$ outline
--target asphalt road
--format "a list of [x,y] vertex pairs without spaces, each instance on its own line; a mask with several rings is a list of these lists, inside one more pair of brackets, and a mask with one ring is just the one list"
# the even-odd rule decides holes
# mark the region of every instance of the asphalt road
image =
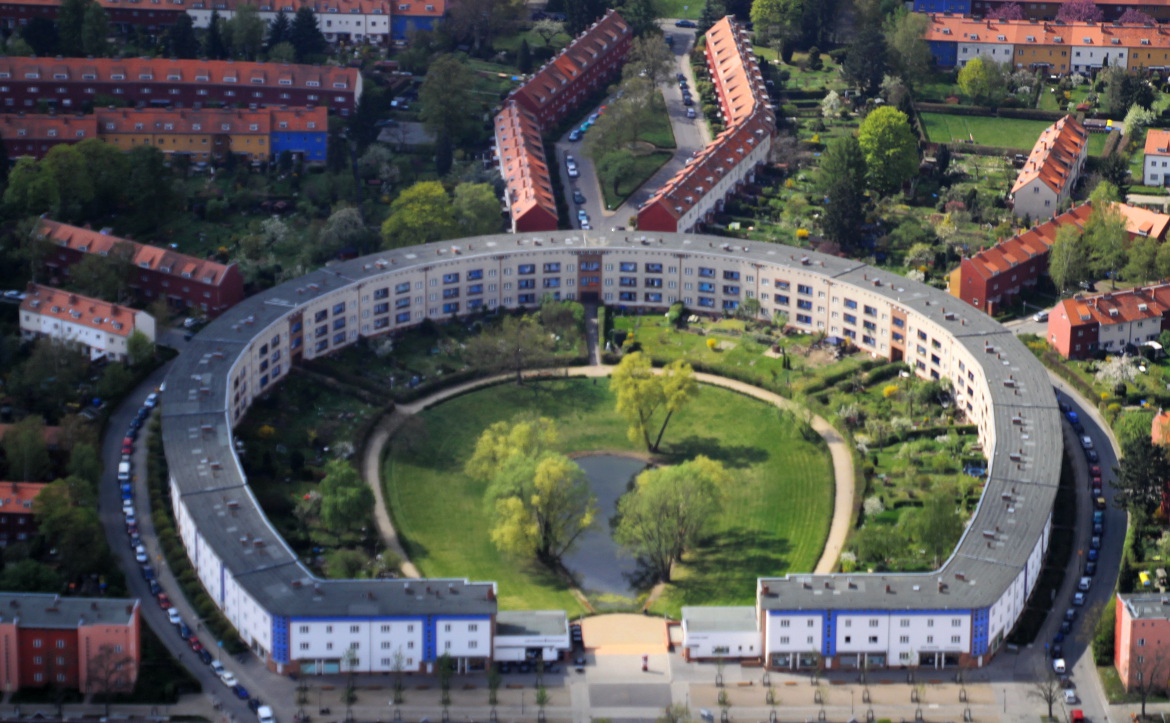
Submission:
[[[120,461],[122,441],[131,422],[147,396],[161,384],[170,368],[168,363],[151,374],[112,414],[101,445],[105,469],[99,494],[99,515],[115,560],[126,573],[129,596],[141,599],[141,621],[152,629],[173,656],[183,664],[202,685],[205,693],[224,704],[223,715],[230,720],[248,721],[254,716],[245,703],[234,696],[199,658],[169,621],[167,613],[159,607],[142,575],[126,530],[116,469]],[[244,672],[245,668],[257,669],[259,665],[253,658],[251,666],[239,664],[216,647],[216,642],[208,632],[195,630],[202,627],[193,608],[184,597],[168,566],[164,563],[150,515],[149,495],[145,472],[146,468],[148,425],[144,425],[136,441],[132,458],[132,470],[134,474],[134,498],[139,533],[161,585],[184,620],[198,635],[202,644],[222,661],[248,688],[252,676]]]
[[[676,141],[676,150],[673,157],[617,209],[603,209],[603,197],[593,163],[584,155],[582,143],[569,141],[567,132],[556,144],[556,158],[564,184],[566,201],[572,217],[570,221],[573,227],[580,227],[575,214],[580,207],[585,210],[594,229],[610,229],[629,226],[629,218],[637,214],[638,207],[682,167],[695,151],[702,149],[710,141],[710,131],[701,115],[689,120],[674,73],[684,73],[694,94],[695,81],[687,58],[695,42],[695,30],[676,28],[673,20],[663,20],[659,22],[665,34],[674,37],[673,51],[677,67],[668,82],[661,85]],[[564,159],[570,153],[577,162],[580,174],[578,179],[568,178]],[[581,190],[587,203],[579,205],[572,201],[573,189]]]

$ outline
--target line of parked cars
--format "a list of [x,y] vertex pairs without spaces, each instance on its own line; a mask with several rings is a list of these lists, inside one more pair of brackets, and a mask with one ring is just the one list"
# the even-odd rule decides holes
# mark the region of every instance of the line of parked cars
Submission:
[[132,420],[122,443],[118,474],[124,516],[130,546],[134,551],[142,575],[160,608],[166,611],[170,623],[174,626],[181,637],[204,664],[209,665],[223,683],[256,712],[262,723],[275,723],[271,708],[250,697],[249,693],[236,679],[202,644],[198,637],[184,621],[160,583],[141,538],[137,523],[133,494],[132,457],[138,433],[159,402],[159,394],[165,390],[165,382],[148,396]]
[[1097,570],[1104,531],[1106,502],[1103,492],[1103,481],[1099,455],[1090,436],[1086,435],[1084,425],[1080,422],[1078,413],[1062,400],[1059,404],[1061,411],[1077,435],[1080,445],[1089,465],[1089,483],[1093,500],[1092,523],[1092,532],[1084,566],[1072,599],[1072,606],[1066,610],[1058,631],[1049,647],[1055,673],[1060,674],[1065,704],[1074,704],[1079,702],[1074,686],[1068,676],[1067,664],[1064,658],[1063,643],[1072,633],[1077,617],[1077,608],[1085,605]]

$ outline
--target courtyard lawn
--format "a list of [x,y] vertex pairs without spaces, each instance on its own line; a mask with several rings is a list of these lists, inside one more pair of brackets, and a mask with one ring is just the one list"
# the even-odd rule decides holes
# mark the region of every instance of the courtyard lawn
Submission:
[[[644,451],[627,440],[625,422],[616,413],[607,380],[572,380],[533,382],[520,387],[508,383],[458,397],[421,414],[428,432],[414,450],[391,449],[383,464],[383,482],[392,517],[410,558],[427,577],[455,576],[498,581],[501,609],[565,609],[576,615],[584,609],[562,581],[541,568],[502,556],[489,541],[490,522],[483,507],[484,482],[464,476],[462,468],[481,432],[493,422],[535,413],[557,419],[566,451]],[[725,390],[704,386],[698,400],[673,418],[663,441],[663,461],[682,461],[704,453],[732,468],[734,481],[708,541],[686,559],[675,584],[668,587],[654,610],[677,616],[683,604],[752,604],[756,577],[812,570],[821,552],[832,513],[833,483],[831,465],[823,444],[805,442],[774,407]]]
[[607,208],[611,210],[617,208],[636,190],[647,181],[666,163],[672,158],[673,154],[668,151],[654,151],[649,153],[632,157],[632,166],[627,175],[615,185],[613,174],[603,172],[599,169],[597,174]]
[[971,142],[981,145],[1011,148],[1026,151],[1031,149],[1042,131],[1051,124],[1049,121],[954,115],[927,112],[921,114],[929,138],[932,142],[954,144],[953,150],[962,152],[961,143]]

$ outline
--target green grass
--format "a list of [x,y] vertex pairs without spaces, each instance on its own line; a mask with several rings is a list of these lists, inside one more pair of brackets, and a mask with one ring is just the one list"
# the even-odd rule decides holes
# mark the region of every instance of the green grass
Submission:
[[[461,576],[498,581],[501,609],[567,609],[574,615],[583,609],[561,581],[540,568],[502,556],[488,541],[489,521],[483,510],[484,482],[468,478],[461,470],[479,435],[491,423],[534,412],[558,420],[566,452],[613,450],[643,451],[627,440],[625,423],[616,413],[607,380],[557,380],[517,387],[509,383],[455,398],[421,414],[429,432],[424,443],[413,451],[392,450],[383,464],[383,482],[394,523],[412,560],[426,576]],[[725,390],[704,386],[698,401],[673,417],[662,446],[666,461],[681,461],[705,453],[733,469],[735,479],[708,541],[690,556],[654,610],[677,615],[682,605],[752,603],[756,577],[811,570],[821,552],[832,512],[833,485],[830,461],[822,445],[804,442],[774,407]]]
[[1052,123],[1047,121],[999,118],[994,117],[953,115],[927,112],[921,114],[931,141],[938,143],[955,143],[955,151],[962,152],[961,143],[973,138],[974,144],[1026,150],[1030,150],[1043,130]]
[[[659,16],[665,18],[699,20],[703,6],[702,0],[661,0],[656,5],[656,11]],[[679,28],[680,31],[694,32],[694,30]]]
[[676,143],[672,126],[665,104],[664,98],[661,92],[656,92],[653,97],[651,122],[645,130],[639,135],[639,139],[645,142],[650,143],[660,149],[675,149]]
[[605,173],[598,169],[598,181],[602,189],[606,205],[611,210],[620,206],[631,194],[652,177],[654,173],[672,158],[673,154],[668,151],[655,151],[647,154],[633,157],[633,166],[625,178],[615,185],[612,173]]

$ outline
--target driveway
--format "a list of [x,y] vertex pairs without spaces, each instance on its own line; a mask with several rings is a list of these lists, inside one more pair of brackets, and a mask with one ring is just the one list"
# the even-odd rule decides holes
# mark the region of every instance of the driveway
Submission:
[[[669,80],[661,86],[675,137],[676,149],[673,157],[617,209],[603,208],[602,195],[594,166],[584,155],[581,142],[569,142],[567,134],[556,142],[556,162],[559,166],[564,183],[566,202],[570,212],[569,224],[575,228],[579,227],[576,218],[577,209],[583,208],[589,216],[594,229],[628,227],[630,216],[636,216],[639,204],[644,202],[682,168],[693,153],[705,147],[710,141],[710,130],[701,115],[695,119],[688,119],[679,88],[674,73],[684,73],[690,88],[695,89],[695,81],[688,59],[696,38],[694,29],[675,28],[673,18],[659,21],[665,35],[674,37],[673,51],[677,67]],[[565,157],[570,153],[577,162],[580,173],[579,179],[569,179],[565,171]],[[579,189],[586,198],[586,204],[579,205],[572,202],[573,189]]]

